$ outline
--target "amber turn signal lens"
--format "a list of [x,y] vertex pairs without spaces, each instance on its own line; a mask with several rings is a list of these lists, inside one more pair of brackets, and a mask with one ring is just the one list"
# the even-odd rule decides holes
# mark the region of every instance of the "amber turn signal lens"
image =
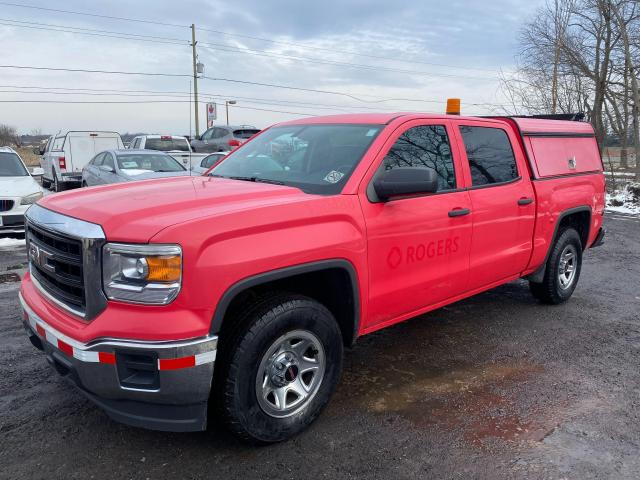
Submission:
[[150,282],[175,282],[180,280],[181,274],[181,257],[177,255],[172,256],[153,256],[145,257],[148,267],[148,274],[146,280]]

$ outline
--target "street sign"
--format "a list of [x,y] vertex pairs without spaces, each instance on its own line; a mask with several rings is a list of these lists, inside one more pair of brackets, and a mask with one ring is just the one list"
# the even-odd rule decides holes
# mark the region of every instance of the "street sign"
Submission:
[[210,128],[213,126],[213,122],[217,119],[217,107],[215,103],[207,103],[207,127]]

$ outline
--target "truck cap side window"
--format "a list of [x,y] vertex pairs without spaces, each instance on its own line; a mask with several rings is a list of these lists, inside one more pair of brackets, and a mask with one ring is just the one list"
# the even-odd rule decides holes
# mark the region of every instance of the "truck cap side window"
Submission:
[[449,141],[445,127],[441,125],[431,125],[427,126],[416,126],[405,131],[393,145],[383,160],[383,165],[385,170],[402,167],[421,167],[434,169],[438,175],[438,192],[456,189],[456,183],[454,165]]
[[462,136],[470,167],[473,186],[478,186],[503,183],[511,181],[518,178],[518,172],[512,147],[505,131],[499,128],[468,126],[459,126]]

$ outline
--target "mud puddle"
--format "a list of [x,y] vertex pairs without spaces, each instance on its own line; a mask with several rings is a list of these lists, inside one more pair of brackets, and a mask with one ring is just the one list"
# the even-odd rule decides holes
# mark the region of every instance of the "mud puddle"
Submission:
[[479,446],[492,439],[507,441],[541,441],[552,433],[557,424],[558,405],[528,404],[527,384],[545,372],[541,366],[521,360],[507,363],[496,363],[480,366],[461,366],[445,370],[435,371],[405,364],[404,369],[389,365],[383,370],[375,370],[375,374],[351,379],[352,383],[360,392],[365,406],[369,411],[379,414],[394,414],[404,418],[419,428],[439,428],[460,432],[466,441]]

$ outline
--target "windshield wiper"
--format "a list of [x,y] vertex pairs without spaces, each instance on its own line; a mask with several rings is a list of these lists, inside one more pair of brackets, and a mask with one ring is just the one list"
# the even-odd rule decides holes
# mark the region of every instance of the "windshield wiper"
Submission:
[[244,181],[248,181],[256,183],[264,183],[278,185],[285,185],[285,183],[281,181],[261,178],[257,177],[239,176],[228,176],[213,174],[211,174],[212,177],[225,178],[236,180]]

